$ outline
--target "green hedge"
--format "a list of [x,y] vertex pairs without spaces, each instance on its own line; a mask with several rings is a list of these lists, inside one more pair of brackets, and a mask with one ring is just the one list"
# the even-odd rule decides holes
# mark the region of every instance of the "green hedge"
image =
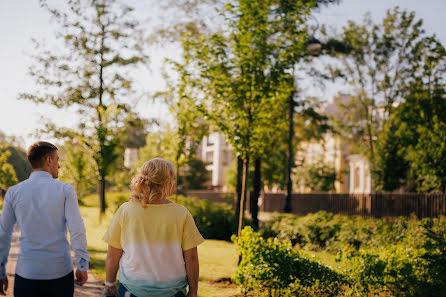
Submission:
[[238,238],[234,235],[232,239],[237,246],[237,250],[241,261],[237,270],[234,278],[244,295],[251,293],[255,294],[267,292],[269,296],[337,296],[341,293],[342,289],[347,283],[347,279],[342,275],[328,267],[311,260],[301,257],[298,251],[292,249],[291,244],[287,241],[282,241],[275,238],[264,239],[250,227],[245,227],[242,232],[241,236]]
[[367,296],[377,290],[390,293],[396,297],[442,297],[446,296],[446,234],[441,229],[443,222],[426,221],[423,227],[423,231],[412,245],[400,244],[374,250],[357,250],[347,247],[339,255],[338,260],[348,262],[347,271],[354,284],[351,293],[357,296]]
[[[263,225],[260,231],[264,238],[273,237],[285,240],[289,240],[292,244],[304,248],[311,250],[322,250],[335,253],[343,250],[345,245],[353,246],[357,249],[361,248],[371,249],[398,244],[412,244],[417,238],[423,227],[423,225],[428,219],[419,220],[413,217],[408,218],[404,217],[386,218],[381,219],[373,218],[366,218],[359,216],[353,216],[341,215],[320,211],[320,212],[301,217],[290,215],[279,215]],[[444,218],[438,218],[437,220],[444,220]],[[446,230],[446,225],[443,229]]]

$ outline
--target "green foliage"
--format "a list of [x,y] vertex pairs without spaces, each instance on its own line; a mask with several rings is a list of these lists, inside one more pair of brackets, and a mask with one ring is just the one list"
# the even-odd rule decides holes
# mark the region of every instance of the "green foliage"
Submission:
[[16,146],[6,143],[5,143],[2,149],[0,146],[0,152],[4,152],[8,151],[9,155],[6,161],[13,166],[17,179],[20,182],[28,178],[32,171],[31,167],[27,161],[26,152],[22,149]]
[[253,231],[251,227],[246,227],[239,238],[233,236],[232,239],[237,246],[237,250],[241,261],[237,270],[234,278],[236,282],[240,287],[244,295],[251,291],[256,292],[268,292],[269,296],[338,296],[341,291],[341,286],[346,283],[343,276],[329,268],[311,260],[301,257],[298,252],[293,250],[289,242],[271,238],[266,240]]
[[336,172],[335,168],[325,163],[321,159],[321,161],[311,164],[305,164],[301,167],[299,169],[296,175],[299,184],[301,184],[305,187],[310,189],[311,191],[326,192],[335,190],[335,182],[339,179]]
[[422,225],[424,221],[420,221],[413,217],[409,218],[402,217],[378,219],[374,218],[366,218],[359,216],[349,216],[330,213],[323,211],[314,214],[310,214],[301,217],[292,215],[280,215],[265,223],[260,231],[265,238],[272,237],[290,241],[293,245],[297,245],[309,250],[324,250],[336,253],[343,250],[344,246],[351,246],[355,248],[374,249],[394,245],[400,243],[411,245],[412,243],[420,240]]
[[123,127],[122,126],[123,131],[121,132],[123,135],[122,143],[124,147],[137,148],[142,147],[146,145],[147,127],[149,126],[149,121],[144,119],[139,118],[134,112],[130,112],[125,119]]
[[[340,40],[350,48],[348,54],[343,56],[341,69],[331,69],[333,74],[346,80],[354,90],[350,97],[341,96],[338,101],[339,110],[334,120],[336,128],[344,138],[350,138],[354,150],[369,157],[372,171],[372,186],[385,191],[392,191],[403,186],[410,190],[441,190],[441,176],[444,176],[438,164],[442,162],[442,147],[440,143],[434,145],[431,152],[433,156],[428,160],[416,152],[424,152],[430,148],[429,141],[417,141],[424,132],[433,129],[432,119],[434,115],[441,119],[445,118],[444,92],[446,82],[443,74],[446,66],[446,50],[434,36],[429,36],[424,32],[422,20],[416,18],[415,14],[396,7],[388,11],[380,24],[374,23],[370,15],[366,15],[362,23],[349,22],[345,27]],[[436,114],[435,109],[443,112]],[[417,186],[410,185],[416,182]],[[443,137],[437,132],[438,137]]]
[[79,198],[82,197],[86,194],[96,190],[96,184],[95,182],[96,176],[95,164],[92,158],[90,150],[82,144],[83,143],[67,141],[63,146],[59,147],[60,155],[60,180],[67,182],[73,185]]
[[200,232],[205,239],[213,239],[230,240],[232,234],[235,234],[237,230],[237,223],[235,220],[235,214],[233,209],[230,205],[223,203],[216,203],[191,197],[187,197],[179,196],[177,199],[177,203],[185,206],[191,213]]
[[180,174],[180,178],[178,182],[182,190],[189,189],[195,190],[206,189],[209,184],[211,177],[210,172],[206,168],[206,164],[202,160],[198,159],[192,159],[187,163],[185,167]]
[[379,219],[356,216],[335,215],[324,212],[320,212],[302,217],[287,215],[281,215],[264,225],[261,233],[264,238],[272,238],[311,250],[319,250],[324,249],[330,252],[338,253],[337,261],[342,261],[342,266],[351,284],[346,293],[364,297],[376,294],[390,293],[393,297],[443,296],[446,291],[445,263],[446,251],[446,217],[418,220],[414,218],[387,218]]
[[379,192],[390,192],[403,186],[410,166],[405,155],[406,155],[407,148],[400,141],[400,136],[397,125],[390,123],[386,123],[381,134],[376,143],[376,157],[375,166],[373,169],[373,174],[376,179],[376,184],[375,189]]
[[166,125],[161,127],[158,131],[154,132],[149,132],[146,137],[146,145],[139,150],[139,159],[135,166],[140,167],[145,162],[152,159],[156,157],[160,157],[164,159],[168,160],[174,163],[176,154],[175,147],[175,143],[176,139],[174,130],[170,126]]
[[[445,266],[444,266],[446,254],[446,238],[444,233],[444,228],[445,222],[440,219],[439,223],[434,224],[432,221],[423,223],[424,232],[423,237],[417,243],[407,244],[398,244],[391,246],[387,246],[385,249],[379,248],[374,251],[368,250],[362,250],[356,251],[346,247],[340,257],[340,258],[348,263],[348,272],[354,283],[353,292],[361,296],[368,296],[368,294],[377,290],[390,292],[392,296],[399,297],[429,296],[436,297],[444,296],[446,289]],[[441,226],[443,230],[438,231]]]
[[424,126],[419,127],[417,132],[419,133],[420,137],[414,148],[409,151],[409,159],[411,162],[411,166],[416,175],[419,186],[418,190],[425,192],[440,191],[444,193],[446,192],[446,144],[446,121],[435,116],[432,120],[432,124],[428,126]]
[[8,151],[2,151],[0,148],[0,188],[4,190],[6,190],[10,187],[14,185],[18,182],[13,166],[7,162],[8,158],[9,157],[11,153]]

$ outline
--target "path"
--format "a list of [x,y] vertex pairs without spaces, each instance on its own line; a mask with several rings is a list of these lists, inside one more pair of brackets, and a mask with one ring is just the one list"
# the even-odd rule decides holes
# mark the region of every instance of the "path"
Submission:
[[[9,282],[9,286],[8,290],[7,297],[13,297],[14,278],[14,274],[17,260],[17,256],[19,251],[19,233],[16,229],[13,234],[12,242],[7,265],[6,269],[8,277]],[[87,283],[82,286],[75,285],[75,292],[74,297],[100,297],[102,292],[102,283],[98,280],[89,272],[88,279]]]

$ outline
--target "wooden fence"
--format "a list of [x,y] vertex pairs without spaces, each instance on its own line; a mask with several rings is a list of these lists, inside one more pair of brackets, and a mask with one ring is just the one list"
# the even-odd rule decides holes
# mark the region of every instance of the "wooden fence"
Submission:
[[[386,193],[366,194],[350,194],[323,193],[319,194],[292,194],[292,212],[300,215],[304,215],[322,210],[335,213],[340,213],[352,215],[357,215],[378,217],[391,216],[409,216],[413,214],[420,218],[427,217],[436,217],[442,215],[446,215],[446,194],[421,194],[417,193],[395,194]],[[266,193],[260,198],[259,205],[259,211],[270,212],[283,212],[283,208],[285,203],[285,194],[270,194]]]
[[[391,216],[406,216],[415,215],[420,218],[427,217],[437,217],[441,215],[446,215],[446,194],[426,194],[414,193],[396,194],[386,193],[364,194],[311,193],[307,194],[302,194],[294,193],[291,200],[292,210],[293,214],[304,215],[310,213],[314,213],[322,210],[335,213],[378,217]],[[285,204],[285,194],[281,194],[263,193],[259,199],[259,211],[264,212],[282,212]],[[217,202],[234,203],[234,194],[221,192],[207,191],[187,191],[185,195]],[[247,209],[249,209],[249,194],[246,203]]]

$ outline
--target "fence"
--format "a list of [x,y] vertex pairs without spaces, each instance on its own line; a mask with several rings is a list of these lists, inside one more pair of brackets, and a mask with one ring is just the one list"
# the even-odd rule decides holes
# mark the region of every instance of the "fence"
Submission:
[[[440,194],[407,193],[403,194],[380,193],[370,194],[354,194],[320,193],[300,194],[294,193],[291,198],[292,212],[299,215],[305,215],[309,213],[314,213],[323,210],[328,212],[377,217],[392,216],[409,216],[413,214],[420,218],[427,217],[436,217],[442,215],[446,215],[446,193]],[[263,193],[259,198],[259,211],[264,212],[282,212],[285,204],[285,194]],[[234,203],[234,194],[230,193],[207,191],[187,191],[186,195],[217,202]],[[249,194],[245,205],[249,206]]]
[[[416,193],[398,194],[379,193],[373,194],[350,194],[323,193],[319,194],[293,194],[291,199],[292,211],[295,214],[304,215],[322,210],[335,213],[342,213],[352,215],[356,214],[358,215],[379,217],[388,216],[408,216],[413,214],[420,218],[425,217],[434,217],[442,215],[446,215],[446,194],[420,194]],[[268,212],[283,212],[283,208],[285,204],[285,194],[273,194],[265,193],[259,200],[259,211]]]

